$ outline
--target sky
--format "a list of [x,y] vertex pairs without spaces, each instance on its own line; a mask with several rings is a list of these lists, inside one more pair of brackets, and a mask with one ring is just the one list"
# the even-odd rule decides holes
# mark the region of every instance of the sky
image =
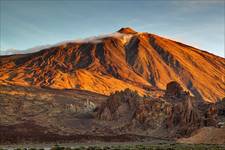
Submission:
[[138,0],[140,1],[132,0],[0,0],[0,50],[16,49],[23,50],[42,45],[55,44],[63,41],[79,39],[100,35],[107,34],[117,31],[122,27],[130,27],[139,32],[147,32],[152,33],[188,44],[198,48],[215,54],[224,57],[225,25],[225,0],[156,0]]

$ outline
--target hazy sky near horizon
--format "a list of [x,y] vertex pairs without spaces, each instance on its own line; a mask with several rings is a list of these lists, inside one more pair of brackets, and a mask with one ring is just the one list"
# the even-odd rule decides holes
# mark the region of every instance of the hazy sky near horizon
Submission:
[[225,15],[225,0],[191,0],[187,1],[183,0],[148,0],[142,0],[138,1],[132,0],[51,0],[0,0],[0,50],[15,49],[24,50],[33,47],[42,45],[53,44],[64,41],[69,40],[85,38],[114,32],[118,30],[122,27],[126,27],[128,26],[140,32],[147,32],[156,34],[179,41],[224,57]]

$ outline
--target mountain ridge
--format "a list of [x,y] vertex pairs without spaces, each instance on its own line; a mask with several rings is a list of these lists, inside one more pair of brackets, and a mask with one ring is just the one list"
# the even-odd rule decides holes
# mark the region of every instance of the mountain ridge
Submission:
[[180,83],[184,89],[189,90],[191,94],[210,102],[214,102],[224,97],[225,93],[225,82],[222,80],[225,73],[225,59],[182,43],[178,42],[152,34],[145,32],[137,32],[130,28],[122,28],[114,33],[109,35],[87,40],[64,43],[34,53],[21,55],[3,56],[0,57],[0,84],[16,84],[26,86],[35,86],[56,88],[63,89],[70,89],[77,88],[91,91],[108,95],[113,92],[129,88],[137,91],[142,95],[151,95],[153,88],[165,89],[167,83],[174,80]]

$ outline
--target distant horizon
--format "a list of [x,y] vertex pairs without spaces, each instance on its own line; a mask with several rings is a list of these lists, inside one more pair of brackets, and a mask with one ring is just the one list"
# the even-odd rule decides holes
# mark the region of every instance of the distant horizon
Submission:
[[139,32],[146,32],[154,34],[173,40],[195,47],[221,57],[225,57],[224,38],[225,33],[224,28],[225,24],[224,21],[225,17],[224,13],[225,1],[217,0],[213,1],[207,0],[203,1],[199,0],[191,1],[179,1],[175,0],[167,1],[143,1],[137,2],[126,0],[120,2],[108,0],[102,1],[97,0],[91,1],[73,1],[67,0],[59,1],[55,0],[37,1],[32,0],[28,1],[24,0],[13,0],[9,1],[5,0],[0,0],[0,51],[8,51],[13,49],[18,50],[25,50],[41,46],[49,45],[53,45],[64,41],[81,39],[108,34],[115,32],[122,27],[130,27]]

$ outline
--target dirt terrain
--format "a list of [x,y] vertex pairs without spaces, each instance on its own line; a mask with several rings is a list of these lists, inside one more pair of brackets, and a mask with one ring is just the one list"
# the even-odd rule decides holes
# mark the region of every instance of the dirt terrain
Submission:
[[203,128],[202,128],[196,131],[196,133],[192,136],[188,138],[182,138],[177,141],[181,143],[198,144],[205,144],[209,143],[220,144],[224,144],[225,142],[225,128],[219,128],[209,127],[205,127]]

